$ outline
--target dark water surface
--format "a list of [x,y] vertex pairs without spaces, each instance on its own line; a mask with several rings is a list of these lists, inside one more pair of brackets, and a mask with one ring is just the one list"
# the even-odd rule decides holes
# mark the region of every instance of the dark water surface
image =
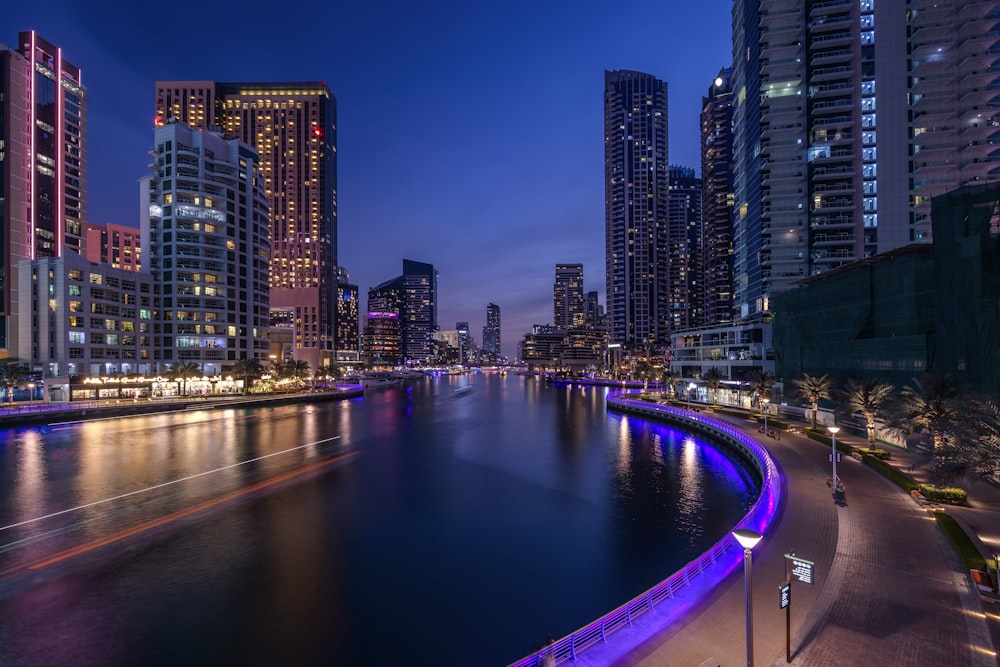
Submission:
[[539,379],[485,374],[424,380],[400,387],[369,390],[363,399],[255,410],[226,409],[0,432],[0,665],[506,665],[542,644],[548,634],[559,638],[617,606],[674,572],[721,537],[748,510],[753,480],[711,445],[659,424],[605,412],[605,389],[550,387]]

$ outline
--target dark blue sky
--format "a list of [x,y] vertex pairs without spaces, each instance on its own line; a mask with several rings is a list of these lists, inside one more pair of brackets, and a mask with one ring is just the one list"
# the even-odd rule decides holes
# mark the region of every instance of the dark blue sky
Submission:
[[603,173],[603,70],[635,68],[669,82],[670,163],[700,168],[698,126],[701,99],[715,75],[731,61],[731,0],[652,0],[627,3],[450,0],[421,3],[354,1],[199,3],[191,5],[99,0],[92,2],[5,2],[0,10],[0,42],[16,47],[18,31],[32,29],[62,49],[65,57],[80,68],[89,97],[89,220],[138,225],[138,180],[147,170],[157,80],[273,81],[326,81],[338,99],[339,258],[366,299],[367,288],[400,274],[403,257],[434,264],[439,271],[439,324],[445,330],[466,319],[479,343],[488,301],[501,305],[504,352],[510,356],[533,323],[551,323],[555,263],[583,262],[586,289],[604,292]]

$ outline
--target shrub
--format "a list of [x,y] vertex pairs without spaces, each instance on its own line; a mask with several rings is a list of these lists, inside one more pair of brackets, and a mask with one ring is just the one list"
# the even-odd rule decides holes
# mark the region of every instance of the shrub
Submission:
[[934,512],[934,516],[938,526],[943,530],[956,552],[969,570],[983,570],[987,567],[985,561],[975,545],[954,518],[944,512]]
[[921,484],[918,489],[928,500],[958,505],[967,505],[967,492],[960,488],[939,487],[927,484]]
[[877,448],[860,447],[856,449],[864,454],[883,460],[891,460],[891,454],[889,451]]
[[919,486],[915,481],[900,471],[886,463],[880,459],[866,454],[862,454],[862,462],[881,474],[908,493],[914,490],[918,490]]

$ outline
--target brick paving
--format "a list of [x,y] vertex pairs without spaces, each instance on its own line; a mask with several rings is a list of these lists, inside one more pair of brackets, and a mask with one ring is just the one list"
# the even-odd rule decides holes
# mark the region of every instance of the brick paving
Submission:
[[[815,667],[866,665],[947,665],[956,667],[998,665],[993,640],[999,633],[994,597],[980,593],[928,510],[870,468],[844,455],[837,470],[847,489],[845,500],[836,502],[826,481],[831,476],[830,448],[801,436],[783,433],[780,441],[760,437],[780,467],[786,483],[780,517],[753,552],[754,662],[758,665],[786,665],[786,612],[779,608],[778,585],[785,580],[785,554],[794,550],[799,557],[814,561],[814,585],[792,582],[790,664]],[[579,664],[648,667],[743,665],[747,663],[743,572],[740,566],[681,620],[658,628],[653,614],[641,626],[616,633],[607,644],[580,655]],[[1000,553],[1000,492],[991,487],[978,490],[973,508],[962,508],[962,525],[979,525],[984,542]],[[732,422],[758,437],[755,424],[733,418]],[[859,445],[861,438],[841,437],[838,441]],[[903,455],[897,464],[907,469],[911,462]]]

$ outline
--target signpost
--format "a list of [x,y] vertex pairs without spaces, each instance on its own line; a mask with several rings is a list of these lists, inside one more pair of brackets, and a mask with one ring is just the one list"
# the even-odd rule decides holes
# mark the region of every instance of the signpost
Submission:
[[812,585],[813,581],[813,562],[796,556],[794,552],[785,555],[785,582],[779,586],[780,609],[786,609],[786,663],[791,663],[790,648],[790,625],[791,581],[793,575],[799,582]]

